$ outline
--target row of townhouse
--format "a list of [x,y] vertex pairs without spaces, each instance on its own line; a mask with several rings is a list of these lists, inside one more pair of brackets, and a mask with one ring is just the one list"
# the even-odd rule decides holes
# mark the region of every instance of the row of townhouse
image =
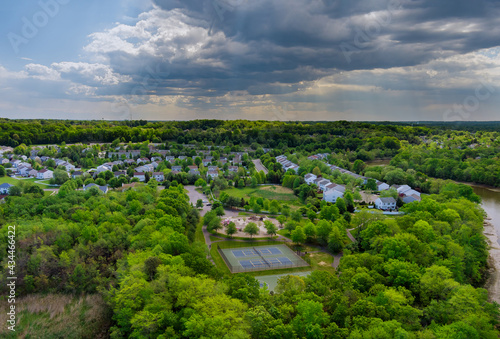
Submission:
[[[140,150],[136,150],[128,151],[122,150],[114,152],[108,152],[108,157],[117,156],[123,159],[122,155],[126,157],[125,161],[133,162],[138,164],[141,163],[146,163],[150,161],[161,161],[164,159],[172,164],[176,160],[184,160],[188,158],[188,156],[183,156],[183,155],[175,157],[176,156],[168,155],[171,152],[167,150],[158,150],[153,148],[149,148],[151,153],[157,153],[162,156],[156,156],[149,159],[145,157],[141,157],[140,156]],[[223,164],[230,163],[234,165],[242,163],[242,156],[245,152],[230,152],[233,157],[231,160],[226,157],[220,157],[217,161]],[[210,151],[199,151],[198,155],[192,156],[193,161],[194,160],[201,155],[203,155],[202,162],[204,166],[209,166],[215,158],[210,155]],[[136,161],[133,159],[139,157]]]
[[304,178],[306,183],[309,185],[315,184],[323,193],[323,200],[334,203],[339,198],[343,197],[345,190],[345,186],[340,184],[332,183],[331,181],[320,176],[319,177],[311,173],[307,173]]
[[291,169],[298,173],[299,167],[298,165],[288,160],[286,156],[285,155],[281,155],[276,157],[276,161],[281,164],[285,172]]
[[[162,172],[153,172],[151,175],[151,179],[155,179],[158,182],[163,182],[165,179],[164,173]],[[144,172],[134,172],[134,173],[133,177],[139,179],[140,182],[145,182],[146,180],[146,173]]]
[[406,185],[394,185],[390,187],[397,189],[398,195],[399,195],[404,203],[410,203],[416,201],[421,201],[421,193],[411,188],[410,186]]

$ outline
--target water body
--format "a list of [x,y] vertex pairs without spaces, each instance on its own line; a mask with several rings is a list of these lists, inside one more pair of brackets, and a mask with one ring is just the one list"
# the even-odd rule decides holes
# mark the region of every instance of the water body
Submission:
[[481,197],[482,201],[481,205],[487,214],[488,216],[484,226],[484,235],[488,238],[490,245],[490,256],[489,258],[490,274],[489,278],[484,287],[489,291],[490,300],[500,303],[500,190],[498,189],[485,187],[483,186],[471,185],[475,193]]

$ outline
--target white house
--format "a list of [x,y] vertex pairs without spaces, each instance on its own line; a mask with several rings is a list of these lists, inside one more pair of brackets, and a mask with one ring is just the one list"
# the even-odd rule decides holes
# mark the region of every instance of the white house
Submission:
[[18,170],[19,175],[24,176],[28,176],[28,174],[31,169],[30,167],[20,166],[19,165]]
[[391,187],[388,184],[380,181],[376,181],[377,189],[377,191],[382,191],[387,190]]
[[375,203],[376,208],[382,210],[391,210],[396,209],[396,200],[392,197],[381,197],[376,200]]
[[329,180],[325,179],[324,179],[319,182],[319,188],[323,191],[325,191],[326,186],[332,183]]
[[156,181],[161,182],[163,182],[165,180],[164,177],[164,173],[162,172],[155,172],[153,173],[153,177]]
[[238,172],[238,166],[229,166],[228,169],[230,172]]
[[37,179],[39,179],[44,180],[53,178],[53,171],[47,169],[43,169],[39,171],[38,171],[37,175]]
[[342,198],[343,196],[343,192],[337,191],[336,189],[332,189],[323,193],[323,200],[326,200],[324,201],[335,203],[338,198]]
[[212,179],[215,178],[219,176],[218,171],[214,170],[210,170],[207,172],[207,176],[211,177]]
[[103,164],[103,165],[98,166],[96,170],[97,173],[99,173],[107,171],[111,171],[112,169],[112,167],[108,165]]
[[397,186],[397,190],[398,194],[403,194],[407,191],[411,190],[411,187],[407,185],[402,185],[398,187]]
[[306,174],[304,178],[306,183],[309,185],[311,185],[316,178],[317,180],[317,176],[311,173],[307,173],[309,174]]
[[4,183],[0,185],[0,194],[9,194],[9,190],[13,185],[8,183]]
[[134,178],[138,178],[140,180],[138,181],[144,182],[145,180],[145,173],[143,172],[135,172],[134,174]]
[[28,174],[30,175],[28,176],[35,177],[36,177],[38,172],[37,170],[33,169],[31,169]]

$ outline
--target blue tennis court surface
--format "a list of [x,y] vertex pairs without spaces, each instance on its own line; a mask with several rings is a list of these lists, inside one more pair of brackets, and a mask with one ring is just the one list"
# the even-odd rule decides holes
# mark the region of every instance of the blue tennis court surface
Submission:
[[252,249],[248,249],[246,250],[232,250],[233,255],[238,258],[243,257],[251,257],[259,255]]
[[253,246],[234,248],[226,248],[222,249],[217,247],[218,251],[232,273],[267,270],[272,269],[277,269],[308,266],[307,263],[284,244],[279,244],[268,246],[259,246],[255,244],[257,246]]
[[277,258],[271,258],[267,259],[267,261],[271,266],[290,265],[292,264],[292,262],[289,258],[285,257],[281,257]]
[[258,249],[259,253],[262,255],[271,255],[282,254],[281,250],[275,247],[267,247],[269,248]]
[[257,268],[268,267],[268,265],[262,260],[243,260],[239,261],[240,265],[245,268]]

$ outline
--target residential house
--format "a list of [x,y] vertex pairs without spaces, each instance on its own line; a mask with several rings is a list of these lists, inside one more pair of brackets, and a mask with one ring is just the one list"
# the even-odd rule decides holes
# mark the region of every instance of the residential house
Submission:
[[29,174],[30,177],[36,177],[38,172],[37,170],[33,169],[31,169],[28,174]]
[[153,174],[153,178],[158,182],[163,182],[165,180],[164,173],[162,172],[154,172]]
[[89,183],[91,184],[85,185],[83,186],[83,190],[86,191],[91,188],[94,187],[98,188],[100,190],[105,194],[106,194],[108,190],[108,186],[100,186],[94,183]]
[[332,190],[325,191],[323,194],[323,200],[327,201],[328,202],[335,203],[338,198],[342,198],[344,193],[336,190],[334,189],[330,189]]
[[324,179],[319,182],[319,187],[322,191],[326,191],[325,190],[326,185],[331,184],[330,180]]
[[124,171],[115,171],[114,173],[114,177],[117,178],[122,175],[125,175],[126,177],[126,172]]
[[392,210],[396,209],[396,200],[392,197],[381,197],[376,199],[375,204],[376,208],[382,210]]
[[240,167],[237,166],[229,166],[228,169],[229,172],[236,172],[234,173],[238,172],[238,168]]
[[182,166],[172,166],[172,171],[181,172],[182,170]]
[[134,178],[138,178],[140,180],[138,181],[144,182],[145,180],[145,173],[143,172],[135,172],[133,176]]
[[377,187],[377,191],[382,191],[387,190],[391,187],[388,184],[377,180],[376,183]]
[[83,174],[83,172],[81,171],[75,171],[71,174],[71,178],[74,179],[75,179],[82,176]]
[[214,170],[210,170],[207,172],[207,176],[212,178],[213,179],[218,177],[219,175],[218,171]]
[[8,183],[4,183],[0,185],[0,194],[9,194],[9,190],[13,185]]
[[53,178],[53,171],[47,169],[43,169],[39,171],[38,171],[37,175],[37,179],[44,180]]
[[304,178],[306,183],[309,185],[310,185],[314,182],[313,181],[317,179],[317,176],[311,173],[307,173],[309,174],[306,174]]

